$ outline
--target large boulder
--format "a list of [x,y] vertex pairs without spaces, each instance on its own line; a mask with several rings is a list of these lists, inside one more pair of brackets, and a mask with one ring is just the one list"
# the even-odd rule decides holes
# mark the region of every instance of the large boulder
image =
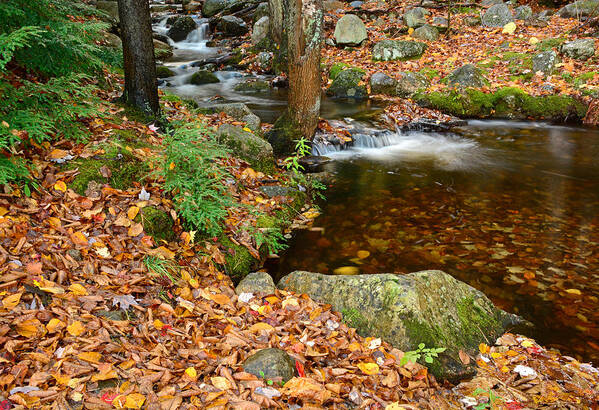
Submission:
[[478,88],[482,87],[486,85],[487,81],[483,75],[482,70],[478,68],[472,64],[466,64],[454,70],[454,71],[447,76],[447,81],[450,85],[464,87],[471,87]]
[[522,5],[514,9],[515,17],[518,20],[528,20],[532,18],[533,14],[532,8],[530,6],[526,5]]
[[503,4],[496,4],[492,6],[483,14],[482,19],[482,25],[489,27],[503,27],[508,23],[514,21],[512,13],[508,7],[508,6],[502,3]]
[[208,108],[201,108],[202,113],[210,114],[222,112],[232,117],[238,121],[246,122],[247,127],[254,131],[259,131],[261,122],[259,117],[252,112],[244,103],[227,103],[225,104],[217,104],[213,105]]
[[437,40],[439,36],[439,32],[437,28],[431,25],[425,24],[415,29],[412,36],[416,39],[427,41],[433,41]]
[[271,380],[277,383],[281,381],[284,383],[295,376],[295,362],[284,350],[273,348],[269,348],[260,350],[245,360],[243,364],[243,368],[245,372],[250,373],[262,379]]
[[370,77],[370,86],[372,94],[378,94],[395,95],[395,91],[397,83],[395,79],[382,72],[377,72]]
[[219,13],[224,12],[232,12],[240,10],[244,7],[245,0],[205,0],[204,4],[202,8],[202,17],[211,17]]
[[347,14],[340,18],[337,22],[334,33],[334,37],[337,45],[344,46],[344,45],[351,46],[357,46],[367,39],[368,37],[365,25],[359,17],[353,14]]
[[355,68],[349,68],[342,71],[336,76],[331,85],[327,90],[327,94],[333,97],[342,98],[364,99],[368,97],[366,86],[361,83],[365,73],[363,70]]
[[599,16],[599,0],[580,0],[569,4],[565,6],[558,11],[558,16],[566,18],[591,17]]
[[426,49],[427,45],[425,43],[414,41],[388,40],[382,40],[374,45],[372,55],[373,60],[378,61],[405,60],[420,58]]
[[595,41],[592,39],[578,39],[573,41],[565,42],[560,48],[560,53],[567,57],[583,61],[588,59],[595,54]]
[[556,66],[559,62],[559,58],[557,54],[554,50],[549,50],[544,52],[539,53],[533,56],[532,60],[533,68],[532,68],[534,73],[540,72],[546,75],[552,74]]
[[419,73],[409,72],[401,72],[398,76],[397,84],[396,89],[396,95],[403,98],[410,98],[416,93],[428,87],[430,83],[427,77]]
[[217,139],[233,151],[234,155],[248,162],[254,169],[268,173],[274,169],[274,165],[273,148],[267,141],[257,136],[253,133],[239,126],[235,126],[230,124],[221,124],[217,131]]
[[196,29],[197,25],[193,18],[188,16],[179,16],[173,21],[172,25],[167,34],[172,40],[178,42],[186,39],[189,33]]
[[345,276],[329,276],[311,272],[296,271],[282,278],[277,287],[302,294],[307,294],[315,300],[332,305],[333,309],[342,313],[345,319],[364,336],[380,337],[394,346],[405,351],[415,350],[421,342],[430,348],[447,348],[433,363],[427,365],[436,377],[453,381],[472,376],[476,370],[472,364],[465,366],[460,358],[460,350],[473,357],[477,355],[479,344],[493,341],[511,327],[525,323],[522,319],[497,308],[483,293],[441,271],[422,271],[406,275],[380,274]]
[[231,37],[238,36],[246,34],[249,30],[245,22],[241,19],[237,17],[229,15],[230,16],[223,16],[219,21],[217,28],[221,31],[223,35],[227,37]]
[[269,35],[269,30],[270,20],[268,16],[263,16],[254,24],[251,37],[252,39],[252,43],[255,45],[259,43],[265,39]]
[[426,16],[431,12],[421,7],[416,7],[406,11],[403,16],[403,20],[405,25],[409,28],[416,28],[421,26],[427,23]]
[[274,282],[272,278],[268,273],[264,272],[255,272],[249,274],[239,282],[235,289],[236,294],[239,295],[243,293],[247,293],[258,294],[266,295],[274,293],[276,288]]

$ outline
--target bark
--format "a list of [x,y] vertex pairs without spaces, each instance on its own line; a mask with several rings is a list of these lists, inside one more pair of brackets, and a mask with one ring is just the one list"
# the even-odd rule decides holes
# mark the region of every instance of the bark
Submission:
[[323,14],[322,0],[284,0],[284,8],[285,28],[287,40],[289,89],[288,100],[288,111],[289,115],[302,135],[308,139],[312,138],[317,127],[320,110],[321,86],[320,60],[322,40]]
[[157,86],[156,67],[155,61],[149,4],[148,0],[118,0],[118,5],[122,39],[125,80],[125,88],[123,96],[125,102],[153,116],[158,116],[160,111]]
[[272,40],[277,44],[282,44],[283,38],[283,0],[268,0],[269,8],[269,33]]

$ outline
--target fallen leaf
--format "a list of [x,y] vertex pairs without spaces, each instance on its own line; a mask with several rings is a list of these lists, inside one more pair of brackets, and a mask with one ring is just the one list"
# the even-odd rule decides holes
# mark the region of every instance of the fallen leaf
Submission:
[[366,363],[360,363],[356,366],[364,373],[370,375],[374,375],[379,373],[379,367],[376,363],[368,362]]
[[20,301],[22,295],[22,291],[21,293],[17,293],[6,297],[2,300],[2,304],[5,309],[10,310],[17,306]]
[[81,322],[77,321],[75,321],[68,326],[67,327],[67,331],[73,336],[77,337],[84,333],[85,329]]

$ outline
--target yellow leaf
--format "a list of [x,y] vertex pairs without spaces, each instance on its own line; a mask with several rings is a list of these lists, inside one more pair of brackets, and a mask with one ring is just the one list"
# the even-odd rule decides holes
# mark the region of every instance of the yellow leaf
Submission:
[[66,375],[54,374],[53,375],[53,376],[58,384],[64,385],[68,385],[69,381],[70,381],[70,377]]
[[88,245],[88,240],[86,236],[81,232],[77,232],[71,235],[71,240],[77,245],[84,246]]
[[405,408],[405,407],[400,405],[399,402],[393,402],[385,407],[385,410],[404,410]]
[[79,354],[78,353],[78,358],[81,360],[88,362],[95,363],[99,363],[102,356],[101,353],[97,352],[83,352]]
[[566,292],[570,294],[581,295],[581,291],[577,289],[572,288],[570,289],[566,289]]
[[72,284],[69,288],[70,291],[77,296],[83,296],[88,295],[88,293],[85,287],[80,284]]
[[74,321],[73,323],[68,326],[67,325],[67,330],[71,335],[76,337],[79,336],[85,332],[85,329],[81,322],[77,321]]
[[10,310],[17,306],[20,301],[22,294],[23,293],[17,293],[6,297],[2,300],[2,304],[5,309]]
[[41,323],[38,319],[31,319],[23,321],[17,324],[16,329],[17,333],[23,337],[30,338],[39,335],[41,329],[43,329],[43,325]]
[[59,218],[55,217],[49,217],[47,220],[51,227],[57,229],[61,227],[61,222]]
[[479,350],[481,354],[485,354],[489,352],[490,351],[490,347],[487,345],[483,343],[480,343],[479,346]]
[[128,409],[141,409],[145,401],[145,397],[141,394],[137,393],[127,394],[125,402],[124,407]]
[[523,347],[528,348],[533,346],[533,342],[529,340],[524,340],[521,344]]
[[57,181],[54,185],[54,189],[58,191],[66,192],[67,187],[64,181]]
[[153,321],[153,325],[156,329],[160,330],[164,327],[164,323],[158,319],[156,319]]
[[58,286],[53,282],[42,278],[38,281],[34,279],[34,284],[41,290],[49,293],[56,294],[62,294],[65,292],[64,289]]
[[274,327],[267,323],[261,322],[260,322],[251,326],[249,330],[253,333],[256,333],[263,330],[269,332],[274,331]]
[[63,158],[68,155],[68,152],[64,150],[59,149],[55,149],[50,152],[49,157],[51,159],[59,159]]
[[513,35],[517,27],[515,23],[514,22],[510,22],[503,26],[503,28],[502,33],[506,34]]
[[171,251],[167,248],[163,246],[151,250],[147,252],[149,254],[153,256],[158,256],[164,259],[174,259],[175,253]]
[[221,294],[209,294],[210,299],[220,305],[230,304],[230,299],[227,295]]
[[47,329],[49,333],[53,333],[65,327],[64,323],[58,319],[54,318],[52,318],[46,325],[46,329]]
[[361,363],[356,366],[360,369],[360,370],[366,374],[370,375],[374,375],[379,373],[379,367],[376,363],[372,363],[368,362],[369,363]]
[[221,390],[226,390],[232,388],[231,383],[227,378],[223,377],[212,377],[211,380],[212,385],[217,388]]
[[135,219],[135,218],[139,212],[139,207],[135,206],[131,206],[128,211],[127,214],[129,219],[131,220]]
[[173,162],[172,161],[169,165],[169,170],[173,170],[175,167],[175,163]]
[[3,207],[0,207],[0,217],[4,216],[5,215],[9,212],[7,208]]
[[336,275],[355,275],[359,274],[359,268],[358,268],[354,266],[343,266],[345,267],[340,267],[336,269],[332,272]]
[[495,358],[500,358],[502,356],[501,353],[496,352],[492,352],[491,355],[492,358],[497,359]]
[[357,254],[358,258],[363,259],[364,259],[370,256],[370,252],[366,250],[361,250],[357,252]]
[[250,131],[252,130],[247,127],[243,127],[243,130],[247,132],[252,132]]
[[531,45],[535,45],[535,44],[539,43],[539,39],[538,39],[535,37],[531,37],[529,40],[529,44]]
[[197,372],[194,367],[189,367],[185,370],[185,374],[192,379],[196,379],[197,377]]
[[410,27],[408,30],[408,35],[409,35],[411,36],[415,30],[413,29],[415,28]]

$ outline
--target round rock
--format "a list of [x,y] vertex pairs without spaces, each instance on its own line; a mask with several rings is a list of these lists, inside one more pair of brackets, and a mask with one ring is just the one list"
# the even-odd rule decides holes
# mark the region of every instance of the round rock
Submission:
[[365,25],[358,16],[351,14],[347,14],[338,20],[335,28],[334,35],[337,45],[357,46],[367,39],[368,37]]
[[260,350],[247,358],[243,364],[244,371],[263,379],[272,380],[275,382],[280,381],[286,382],[290,379],[294,377],[295,371],[295,362],[285,351],[275,348],[268,348]]

